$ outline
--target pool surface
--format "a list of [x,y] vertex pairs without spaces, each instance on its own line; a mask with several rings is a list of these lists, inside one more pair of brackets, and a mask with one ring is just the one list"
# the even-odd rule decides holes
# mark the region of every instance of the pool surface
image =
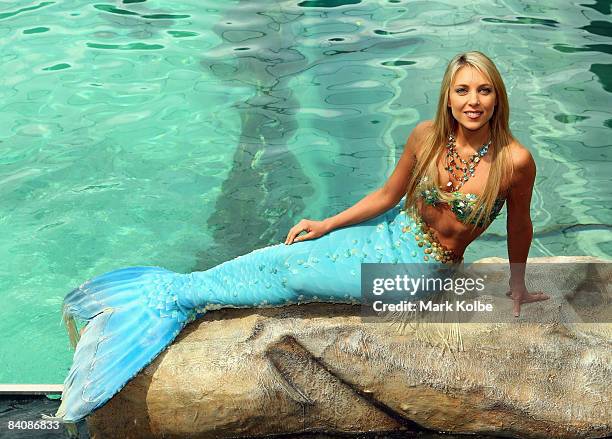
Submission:
[[[610,1],[463,1],[168,1],[126,0],[122,1],[3,1],[0,5],[0,140],[2,151],[0,158],[0,288],[2,295],[0,383],[62,383],[73,357],[60,317],[63,295],[93,275],[129,265],[157,265],[181,272],[200,270],[284,238],[289,228],[302,217],[321,219],[346,208],[382,184],[393,169],[411,129],[421,120],[432,118],[444,66],[456,52],[479,49],[493,58],[504,76],[511,103],[511,128],[518,139],[531,150],[539,168],[533,202],[534,238],[530,256],[589,255],[610,259],[612,252],[610,170],[612,67]],[[467,261],[486,256],[506,256],[504,213],[466,253]]]

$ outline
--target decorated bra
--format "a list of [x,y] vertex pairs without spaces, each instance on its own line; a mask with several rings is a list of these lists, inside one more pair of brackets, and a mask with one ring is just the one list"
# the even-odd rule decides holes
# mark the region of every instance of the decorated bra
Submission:
[[[505,198],[497,198],[494,203],[493,208],[490,214],[488,221],[481,221],[477,223],[474,219],[468,223],[467,219],[471,214],[478,199],[478,195],[471,193],[463,193],[455,191],[450,193],[453,197],[449,204],[450,209],[455,215],[460,222],[466,223],[477,224],[478,227],[482,227],[491,223],[499,214],[505,202]],[[420,196],[426,204],[434,206],[445,202],[441,200],[440,191],[435,187],[424,188],[423,185],[427,181],[427,177],[423,177],[419,184]]]

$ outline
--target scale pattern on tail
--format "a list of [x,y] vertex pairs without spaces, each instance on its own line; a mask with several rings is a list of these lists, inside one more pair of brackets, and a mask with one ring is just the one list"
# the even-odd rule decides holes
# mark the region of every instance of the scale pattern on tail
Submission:
[[257,250],[202,272],[180,274],[156,267],[133,267],[111,272],[90,280],[68,294],[64,303],[65,318],[75,317],[89,322],[77,346],[72,367],[66,379],[61,405],[55,417],[66,422],[76,422],[103,405],[171,343],[188,322],[210,310],[226,307],[266,307],[311,302],[356,303],[361,295],[361,263],[436,262],[432,256],[435,246],[420,237],[427,236],[416,221],[397,207],[362,224],[336,230],[320,238],[289,245],[277,245]]

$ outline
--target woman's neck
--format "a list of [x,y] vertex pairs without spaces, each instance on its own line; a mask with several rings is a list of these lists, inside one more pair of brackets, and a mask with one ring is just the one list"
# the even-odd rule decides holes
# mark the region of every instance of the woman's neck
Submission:
[[472,150],[475,152],[479,150],[483,145],[489,142],[491,133],[489,124],[487,123],[477,130],[472,131],[465,128],[459,124],[458,125],[455,135],[456,144],[463,150]]

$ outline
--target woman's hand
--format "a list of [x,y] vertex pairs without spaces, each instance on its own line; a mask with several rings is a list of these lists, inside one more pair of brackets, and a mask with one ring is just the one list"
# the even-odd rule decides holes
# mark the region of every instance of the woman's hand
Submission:
[[[354,205],[338,214],[323,221],[302,220],[290,230],[285,241],[286,245],[301,241],[314,239],[324,235],[335,229],[360,223],[369,219],[373,218],[395,206],[406,193],[406,187],[416,162],[416,152],[424,137],[428,135],[433,126],[433,121],[420,122],[412,132],[408,140],[401,157],[394,170],[384,186],[367,195]],[[305,235],[297,236],[305,231]]]
[[526,287],[521,286],[512,288],[506,293],[507,296],[513,299],[513,311],[514,317],[519,317],[520,313],[521,305],[527,303],[537,302],[547,300],[551,297],[542,292],[530,293],[527,291]]
[[[318,238],[328,233],[331,229],[326,221],[315,221],[306,219],[302,219],[295,226],[291,228],[286,238],[285,243],[287,245],[297,242]],[[297,236],[304,231],[307,232],[305,235]]]

